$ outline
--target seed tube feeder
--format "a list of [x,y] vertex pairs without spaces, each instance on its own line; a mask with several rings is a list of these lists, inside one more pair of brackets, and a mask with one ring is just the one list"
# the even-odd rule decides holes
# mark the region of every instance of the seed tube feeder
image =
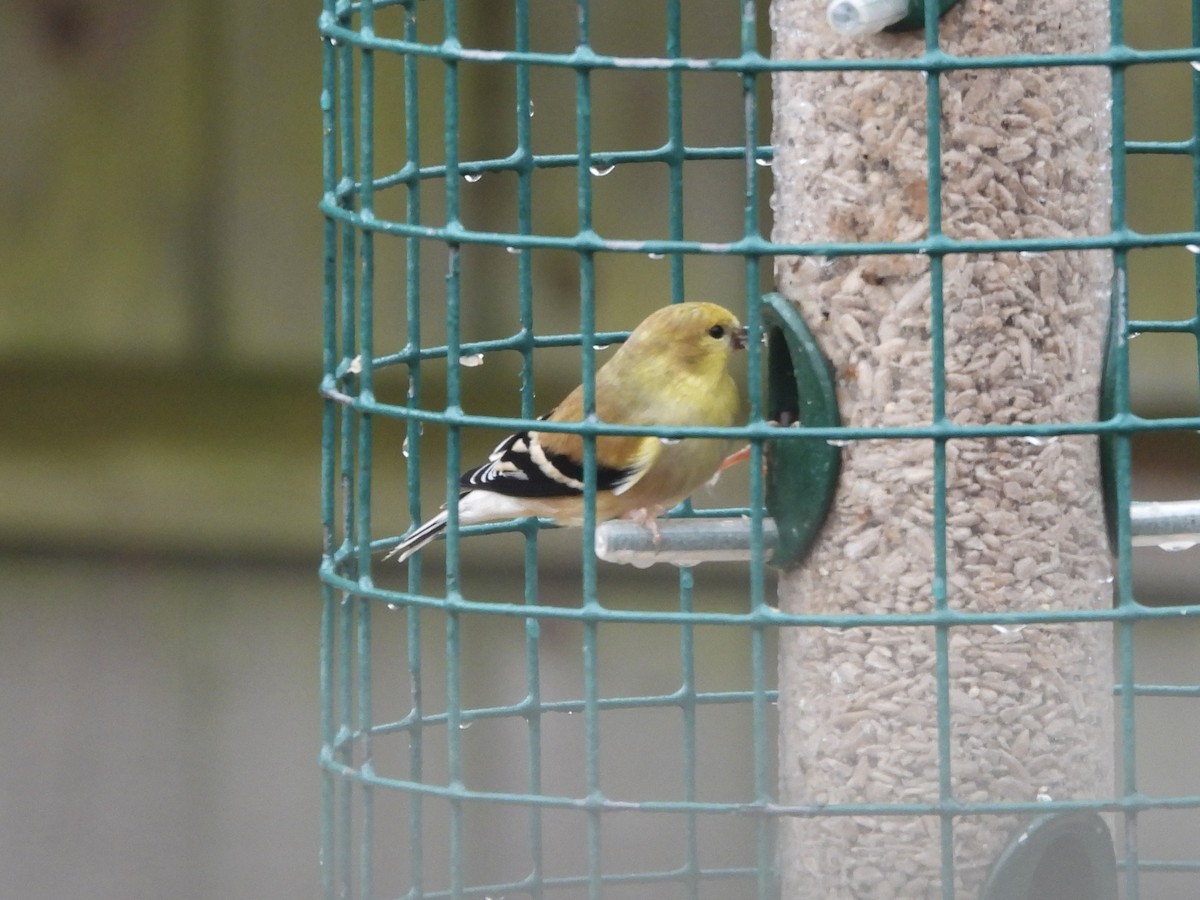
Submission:
[[[779,859],[783,897],[933,897],[978,897],[990,867],[1013,836],[1046,802],[1108,798],[1114,785],[1111,624],[1082,617],[1112,607],[1112,569],[1102,506],[1097,441],[1093,435],[1054,435],[1048,424],[1096,421],[1113,279],[1112,253],[1078,240],[1108,232],[1112,197],[1109,71],[1101,67],[973,67],[968,59],[1006,55],[1097,52],[1108,45],[1108,5],[1094,0],[1057,7],[965,2],[921,33],[844,38],[833,35],[816,3],[776,0],[771,9],[775,58],[862,60],[862,68],[777,73],[774,102],[775,242],[820,245],[821,253],[777,259],[777,287],[809,321],[836,371],[842,420],[850,429],[912,427],[912,439],[853,439],[844,447],[842,476],[829,521],[808,559],[780,580],[781,610],[830,616],[828,626],[785,628],[780,634],[780,802],[812,813],[782,820]],[[937,60],[939,48],[963,65],[879,68],[879,61]]]

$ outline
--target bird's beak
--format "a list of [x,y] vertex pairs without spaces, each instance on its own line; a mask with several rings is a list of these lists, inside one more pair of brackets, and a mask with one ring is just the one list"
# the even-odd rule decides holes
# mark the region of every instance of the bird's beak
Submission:
[[733,331],[731,336],[732,348],[736,350],[741,350],[747,348],[748,338],[748,332],[746,327],[741,327]]

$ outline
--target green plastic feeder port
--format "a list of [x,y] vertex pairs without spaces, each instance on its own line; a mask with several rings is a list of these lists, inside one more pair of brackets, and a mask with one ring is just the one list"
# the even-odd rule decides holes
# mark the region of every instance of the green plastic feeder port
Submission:
[[[841,424],[830,366],[799,312],[781,295],[774,292],[763,297],[762,320],[767,343],[767,416],[780,426],[836,427]],[[778,531],[778,545],[770,563],[784,569],[798,564],[808,552],[832,505],[840,470],[840,449],[824,439],[770,440],[766,442],[766,505]]]
[[[1099,414],[1102,421],[1112,419],[1117,412],[1118,344],[1127,341],[1121,303],[1114,296],[1111,310],[1103,360]],[[1117,548],[1118,516],[1118,498],[1117,433],[1106,432],[1099,438],[1099,446],[1104,510],[1110,546],[1115,554]]]
[[[926,0],[831,0],[826,11],[827,20],[834,31],[842,35],[856,37],[869,36],[884,31],[892,32],[924,29]],[[938,15],[940,19],[958,0],[938,0]]]
[[997,860],[984,886],[982,900],[1117,900],[1117,870],[1111,835],[1103,819],[1095,812],[1068,812],[1038,817],[1015,836]]
[[[891,32],[920,29],[924,27],[925,17],[925,5],[924,0],[910,0],[907,13],[904,18],[888,26],[884,30]],[[944,16],[959,0],[939,0],[939,17]]]

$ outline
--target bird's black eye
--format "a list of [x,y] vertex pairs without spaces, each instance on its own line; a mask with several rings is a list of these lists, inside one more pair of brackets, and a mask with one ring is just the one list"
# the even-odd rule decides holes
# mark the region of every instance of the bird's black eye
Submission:
[[719,339],[723,338],[726,332],[724,326],[719,324],[711,326],[707,333],[715,339]]

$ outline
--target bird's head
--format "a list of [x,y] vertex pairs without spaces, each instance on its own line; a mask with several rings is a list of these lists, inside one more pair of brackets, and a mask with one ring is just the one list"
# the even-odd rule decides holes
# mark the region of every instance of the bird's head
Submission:
[[710,302],[685,302],[662,308],[649,315],[631,334],[622,349],[633,354],[647,354],[672,362],[677,366],[706,369],[722,370],[731,352],[746,348],[747,332],[733,313],[721,306]]

